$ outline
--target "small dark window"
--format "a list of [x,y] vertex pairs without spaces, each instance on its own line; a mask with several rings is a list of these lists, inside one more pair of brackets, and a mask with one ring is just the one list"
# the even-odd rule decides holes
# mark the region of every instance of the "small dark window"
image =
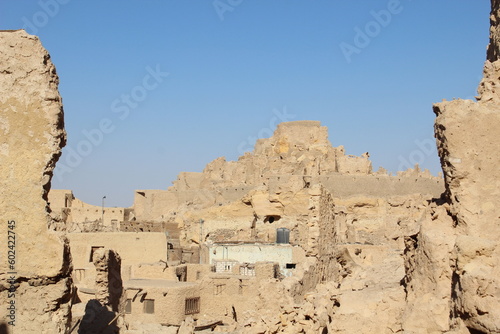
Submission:
[[243,284],[243,280],[240,279],[239,282],[239,289],[238,293],[241,295],[245,293],[247,290],[247,285]]
[[225,288],[225,284],[216,284],[215,286],[214,295],[221,295]]
[[154,300],[152,299],[145,299],[143,303],[144,307],[143,308],[143,312],[149,314],[154,314]]
[[276,243],[281,244],[288,244],[290,239],[290,230],[286,228],[278,228],[277,230]]
[[275,215],[269,215],[271,216],[266,216],[264,220],[264,222],[267,222],[271,224],[279,220],[282,217]]
[[479,330],[469,327],[467,327],[468,331],[472,334],[484,334],[486,333]]
[[200,297],[195,297],[193,298],[187,298],[185,301],[185,315],[195,314],[200,312]]
[[125,302],[125,313],[127,314],[131,314],[132,312],[132,301],[131,299],[127,299]]
[[296,268],[296,264],[294,263],[287,263],[286,265],[286,269],[294,269]]

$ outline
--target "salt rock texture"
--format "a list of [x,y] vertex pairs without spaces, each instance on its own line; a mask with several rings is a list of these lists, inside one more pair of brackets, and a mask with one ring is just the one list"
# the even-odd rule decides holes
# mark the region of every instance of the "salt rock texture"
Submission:
[[[20,31],[0,31],[0,131],[2,135],[0,141],[0,166],[1,184],[0,211],[2,215],[2,227],[0,231],[2,242],[0,269],[0,321],[8,321],[6,304],[15,301],[15,327],[8,326],[8,331],[15,329],[15,333],[66,333],[71,319],[70,310],[72,293],[71,262],[68,242],[59,235],[48,231],[47,226],[51,223],[46,200],[54,167],[66,140],[63,121],[62,101],[58,91],[58,76],[47,52],[42,46],[38,38]],[[9,264],[7,260],[8,250],[15,250],[15,263]],[[13,249],[7,249],[8,232],[15,237],[15,245],[11,243]],[[15,221],[11,225],[14,229],[7,229],[7,221]],[[9,289],[14,293],[15,298],[9,298]],[[12,285],[8,281],[12,276],[16,282]]]

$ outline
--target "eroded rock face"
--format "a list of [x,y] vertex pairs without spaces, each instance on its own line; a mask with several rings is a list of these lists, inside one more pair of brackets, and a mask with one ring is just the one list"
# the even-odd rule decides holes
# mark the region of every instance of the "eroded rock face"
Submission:
[[123,287],[121,275],[121,258],[115,250],[100,248],[93,253],[93,262],[96,268],[95,287],[96,291],[94,299],[89,300],[85,306],[85,313],[82,318],[78,331],[79,334],[108,333],[118,333],[123,323],[123,319],[119,317],[119,313],[123,313]]
[[112,311],[116,312],[123,311],[120,309],[123,290],[121,275],[121,258],[115,251],[108,249],[99,249],[94,253],[94,257],[93,261],[96,268],[96,299],[103,305],[109,305]]
[[[0,31],[0,168],[1,182],[0,213],[3,219],[0,231],[2,242],[0,269],[0,304],[15,303],[15,333],[65,333],[69,328],[72,285],[70,276],[71,262],[68,243],[58,234],[49,232],[47,227],[51,220],[46,200],[54,167],[65,143],[62,102],[57,88],[59,80],[49,55],[36,37],[20,31]],[[0,313],[1,322],[6,320],[7,307],[2,307]],[[8,250],[12,258],[15,250],[15,261],[7,263]],[[12,241],[12,249],[7,248],[8,235]]]
[[456,221],[457,227],[462,229],[465,233],[494,239],[499,236],[500,230],[495,222],[498,222],[498,209],[496,204],[500,199],[500,171],[496,154],[498,147],[498,138],[500,126],[500,110],[498,105],[488,102],[475,103],[471,101],[455,100],[456,101],[438,103],[433,107],[437,115],[436,124],[436,136],[439,143],[438,147],[446,182],[447,196],[451,202],[452,215]]
[[491,0],[492,8],[490,16],[490,42],[487,51],[487,59],[484,68],[484,75],[478,89],[479,96],[476,98],[481,102],[490,102],[498,104],[500,101],[500,97],[498,89],[496,86],[499,80],[500,64],[499,58],[500,54],[500,13],[498,12],[499,4],[499,0]]
[[500,6],[500,0],[492,0],[491,3],[492,7],[492,11],[490,17],[490,43],[488,47],[487,58],[488,62],[495,62],[499,60],[500,54],[500,13],[497,11]]
[[435,131],[446,187],[444,202],[431,208],[431,215],[423,221],[420,231],[413,240],[408,241],[405,254],[407,305],[404,317],[404,327],[408,332],[451,333],[500,333],[500,302],[499,257],[500,216],[498,206],[500,199],[500,177],[499,160],[497,154],[500,123],[499,93],[496,87],[500,82],[499,44],[500,32],[498,24],[500,1],[492,0],[491,35],[484,71],[484,77],[479,87],[478,103],[468,100],[456,100],[434,104],[434,110],[436,114]]
[[498,153],[500,130],[500,95],[497,87],[500,83],[500,60],[498,60],[500,43],[499,19],[500,15],[500,1],[492,0],[490,43],[484,70],[484,78],[480,85],[478,102],[458,100],[435,104],[434,109],[437,116],[435,129],[439,153],[445,177],[447,196],[450,206],[450,214],[456,226],[457,237],[451,258],[453,273],[453,312],[469,329],[490,333],[500,333],[500,255],[499,243],[500,231],[500,212],[498,206],[500,202],[500,173]]

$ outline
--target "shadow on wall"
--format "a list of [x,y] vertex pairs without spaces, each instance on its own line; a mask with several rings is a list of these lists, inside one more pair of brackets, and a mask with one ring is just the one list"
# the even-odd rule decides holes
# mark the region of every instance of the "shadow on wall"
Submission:
[[79,327],[78,334],[95,334],[99,333],[106,334],[111,334],[118,333],[119,329],[116,324],[115,313],[111,311],[105,306],[102,305],[98,300],[92,299],[87,304],[85,310],[85,314]]
[[123,282],[121,276],[121,259],[117,257],[115,252],[111,251],[109,254],[108,275],[109,303],[112,311],[116,312],[120,312],[120,305],[122,301],[123,289]]

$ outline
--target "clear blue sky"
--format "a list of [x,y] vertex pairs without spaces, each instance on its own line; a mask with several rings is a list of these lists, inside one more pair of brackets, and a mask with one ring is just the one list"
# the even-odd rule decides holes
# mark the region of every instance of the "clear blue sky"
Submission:
[[363,1],[327,0],[287,0],[147,1],[5,0],[0,2],[0,29],[18,29],[24,26],[28,32],[37,34],[50,53],[60,78],[60,92],[63,98],[68,141],[52,183],[53,188],[72,189],[77,197],[89,203],[100,205],[102,196],[106,195],[106,206],[132,206],[134,189],[166,189],[181,171],[201,171],[207,163],[220,156],[234,161],[243,150],[249,150],[258,136],[268,137],[278,115],[284,120],[320,120],[328,129],[333,146],[344,145],[347,153],[358,155],[368,150],[376,170],[380,165],[394,172],[414,161],[436,174],[440,169],[434,146],[432,103],[455,98],[474,98],[482,72],[489,27],[489,1],[483,0],[400,0]]

